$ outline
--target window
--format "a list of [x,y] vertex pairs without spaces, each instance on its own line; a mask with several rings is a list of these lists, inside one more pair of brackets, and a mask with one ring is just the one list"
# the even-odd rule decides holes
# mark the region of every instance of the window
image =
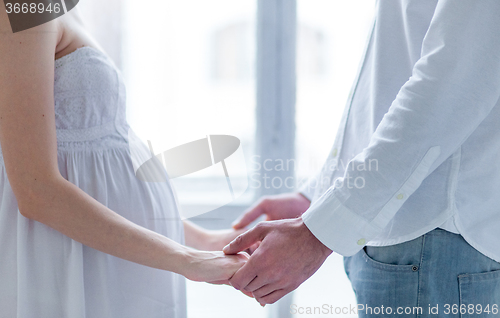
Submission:
[[297,173],[299,178],[306,178],[317,172],[326,159],[334,140],[343,110],[358,69],[362,56],[369,30],[372,24],[375,0],[336,1],[326,0],[298,0],[298,23],[297,78],[297,112],[296,119],[297,123],[296,150],[298,166]]
[[[141,6],[131,1],[127,2],[125,19],[127,30],[125,38],[124,67],[127,83],[128,109],[127,117],[132,128],[144,141],[150,140],[156,153],[214,134],[232,135],[240,139],[245,157],[250,157],[253,151],[255,128],[255,83],[253,70],[255,37],[255,0],[233,2],[225,0],[207,1],[192,0],[180,1],[152,1],[149,6]],[[226,179],[218,177],[223,171],[214,167],[172,180],[177,192],[182,209],[203,207],[203,212],[226,203],[220,189],[226,187]],[[235,171],[235,178],[246,181],[246,171]],[[237,202],[252,200],[251,190]]]

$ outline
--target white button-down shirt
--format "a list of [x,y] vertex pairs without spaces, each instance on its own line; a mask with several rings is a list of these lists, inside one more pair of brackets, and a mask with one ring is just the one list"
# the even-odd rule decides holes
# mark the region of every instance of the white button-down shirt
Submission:
[[378,246],[392,245],[413,239],[437,227],[460,233],[470,245],[490,258],[500,262],[500,0],[378,0],[375,21],[357,79],[346,107],[333,149],[322,171],[302,188],[301,192],[312,200],[312,205],[303,215],[305,224],[319,240],[334,251],[346,256],[353,255],[365,245]]

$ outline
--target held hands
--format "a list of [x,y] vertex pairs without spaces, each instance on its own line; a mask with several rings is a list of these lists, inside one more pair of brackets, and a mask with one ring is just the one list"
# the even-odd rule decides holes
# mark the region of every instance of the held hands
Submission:
[[185,240],[187,245],[196,249],[204,251],[221,251],[224,246],[226,245],[239,235],[245,232],[247,229],[241,229],[237,230],[233,229],[215,230],[208,230],[197,225],[190,221],[186,220],[182,223],[184,223]]
[[[225,229],[221,230],[206,230],[206,239],[203,250],[212,251],[222,251],[223,248],[232,241],[238,236],[246,231],[248,229],[237,229],[239,230],[231,229]],[[255,250],[258,245],[257,244],[244,251],[250,254]]]
[[243,251],[257,242],[262,242],[250,258],[229,280],[230,284],[237,289],[245,293],[251,293],[261,305],[272,304],[296,288],[313,274],[323,263],[332,251],[324,245],[312,234],[300,218],[266,222],[260,223],[252,229],[238,237],[224,248],[224,253],[230,255]]
[[[233,229],[217,230],[207,230],[196,225],[189,221],[184,221],[186,244],[199,250],[212,251],[219,251],[238,236],[246,231],[246,227],[261,215],[265,214],[268,220],[276,220],[290,218],[296,218],[306,211],[310,204],[309,200],[299,193],[284,194],[266,197],[261,198],[256,204],[243,213],[241,217],[233,223]],[[249,255],[259,246],[259,241],[245,250]]]
[[[287,193],[276,195],[263,197],[255,204],[244,212],[238,219],[233,222],[233,228],[238,231],[245,228],[262,215],[266,215],[266,221],[286,219],[296,218],[302,215],[310,206],[310,201],[300,193]],[[259,246],[261,241],[257,241],[251,246],[244,251],[251,255]]]
[[[245,227],[265,213],[268,221],[295,218],[301,216],[310,205],[310,200],[298,193],[286,194],[264,197],[244,213],[238,220],[233,223],[233,229],[226,230],[208,231],[197,226],[185,220],[186,242],[191,246],[204,251],[190,250],[186,278],[196,281],[202,281],[218,284],[230,284],[248,296],[256,298],[261,305],[273,303],[296,288],[319,268],[331,251],[316,239],[304,225],[300,226],[301,219],[286,220],[273,222],[262,222],[251,230],[245,233]],[[224,252],[205,252],[208,251],[220,251],[224,246]],[[252,254],[250,260],[248,254]]]
[[[187,261],[183,269],[183,275],[190,280],[207,282],[215,284],[229,284],[229,280],[236,271],[246,262],[249,257],[247,253],[240,253],[236,255],[227,256],[221,251],[223,247],[239,235],[245,231],[245,229],[237,230],[232,229],[222,230],[207,230],[185,219],[184,224],[184,228],[186,244],[192,248],[186,247],[183,255]],[[243,292],[248,296],[253,297],[249,292]]]
[[[229,285],[229,280],[239,268],[241,268],[247,261],[249,257],[245,252],[232,255],[226,255],[222,252],[211,252],[189,249],[186,256],[189,260],[184,271],[183,275],[190,280],[201,282],[208,282],[214,284],[225,284]],[[243,291],[243,293],[251,297],[253,297],[251,293]]]

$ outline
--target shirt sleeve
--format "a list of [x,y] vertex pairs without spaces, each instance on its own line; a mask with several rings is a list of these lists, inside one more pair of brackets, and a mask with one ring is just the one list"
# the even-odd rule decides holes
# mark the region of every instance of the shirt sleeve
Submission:
[[500,0],[439,0],[429,27],[422,44],[421,58],[415,64],[410,78],[402,87],[372,136],[368,146],[350,161],[342,178],[338,178],[334,183],[303,215],[304,223],[321,242],[334,251],[345,256],[353,255],[382,231],[407,199],[420,185],[425,178],[457,150],[488,115],[500,98],[500,37],[498,31],[500,12]]

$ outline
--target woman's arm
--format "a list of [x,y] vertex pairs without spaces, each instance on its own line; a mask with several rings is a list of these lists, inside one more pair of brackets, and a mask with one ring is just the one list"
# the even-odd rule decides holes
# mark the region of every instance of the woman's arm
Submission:
[[79,242],[106,253],[147,266],[175,272],[183,275],[192,280],[205,281],[218,281],[228,279],[245,261],[246,257],[242,255],[232,258],[223,257],[222,253],[208,252],[201,252],[183,246],[159,234],[134,224],[111,210],[62,177],[58,169],[54,106],[54,63],[55,49],[60,39],[61,32],[59,24],[54,20],[34,28],[13,34],[10,27],[3,3],[0,6],[0,140],[8,179],[17,200],[20,212],[23,216],[43,223]]
[[247,229],[233,230],[235,229],[212,230],[208,230],[201,227],[191,222],[192,221],[185,220],[184,223],[185,241],[188,246],[195,248],[199,250],[212,251],[220,251],[228,244],[239,235],[245,232]]

